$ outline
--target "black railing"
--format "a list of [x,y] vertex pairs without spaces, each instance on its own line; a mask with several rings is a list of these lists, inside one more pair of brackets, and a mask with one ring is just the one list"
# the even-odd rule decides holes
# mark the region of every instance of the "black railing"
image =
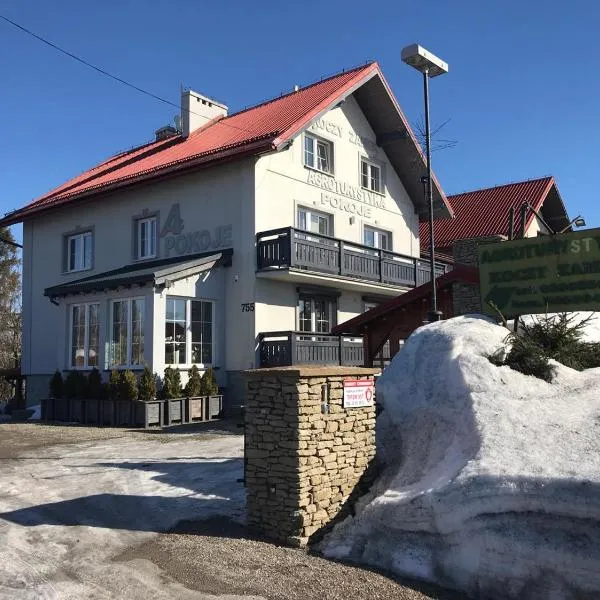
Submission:
[[299,365],[329,365],[362,366],[364,362],[363,342],[361,337],[338,336],[326,334],[291,331],[259,333],[259,353],[260,367],[275,367]]
[[[382,283],[408,287],[415,287],[430,281],[430,269],[428,261],[358,244],[327,236],[308,232],[289,227],[257,233],[257,270],[263,271],[293,268],[322,273],[331,274]],[[445,273],[451,269],[451,265],[437,260],[436,265],[437,276]]]

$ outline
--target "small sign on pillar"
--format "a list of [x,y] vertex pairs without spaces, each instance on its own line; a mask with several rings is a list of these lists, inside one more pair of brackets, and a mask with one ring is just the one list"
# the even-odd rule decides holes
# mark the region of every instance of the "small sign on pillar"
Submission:
[[373,380],[344,380],[343,385],[343,408],[356,408],[372,406],[374,399],[374,384]]

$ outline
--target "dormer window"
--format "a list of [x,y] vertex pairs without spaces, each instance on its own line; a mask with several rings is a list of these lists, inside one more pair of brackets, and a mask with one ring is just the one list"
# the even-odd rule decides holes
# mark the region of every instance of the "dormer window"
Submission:
[[328,174],[333,174],[333,143],[310,134],[305,134],[304,139],[304,162],[305,166],[309,167]]

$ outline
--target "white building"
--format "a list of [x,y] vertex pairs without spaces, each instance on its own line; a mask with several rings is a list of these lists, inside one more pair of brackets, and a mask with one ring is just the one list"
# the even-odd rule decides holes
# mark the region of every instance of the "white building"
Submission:
[[[261,366],[310,362],[361,364],[361,342],[327,336],[332,326],[364,311],[370,305],[428,280],[428,263],[419,261],[419,218],[428,215],[420,179],[426,168],[415,138],[376,62],[332,77],[228,117],[226,106],[190,90],[182,94],[182,132],[163,127],[153,142],[111,158],[0,220],[0,226],[23,222],[23,373],[27,375],[28,405],[46,395],[49,378],[55,370],[137,368],[147,364],[160,375],[168,364],[185,371],[193,365],[215,368],[230,404],[238,401],[241,370]],[[451,213],[441,188],[434,181],[434,201],[438,218]]]

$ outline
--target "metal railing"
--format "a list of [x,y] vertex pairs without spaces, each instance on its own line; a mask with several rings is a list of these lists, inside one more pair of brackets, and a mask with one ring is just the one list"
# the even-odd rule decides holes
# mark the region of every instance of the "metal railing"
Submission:
[[[358,244],[327,236],[287,227],[258,233],[256,241],[257,251],[257,271],[265,271],[286,268],[293,268],[406,287],[416,287],[431,280],[428,261]],[[437,260],[436,271],[438,276],[445,273],[451,269],[451,265]]]

